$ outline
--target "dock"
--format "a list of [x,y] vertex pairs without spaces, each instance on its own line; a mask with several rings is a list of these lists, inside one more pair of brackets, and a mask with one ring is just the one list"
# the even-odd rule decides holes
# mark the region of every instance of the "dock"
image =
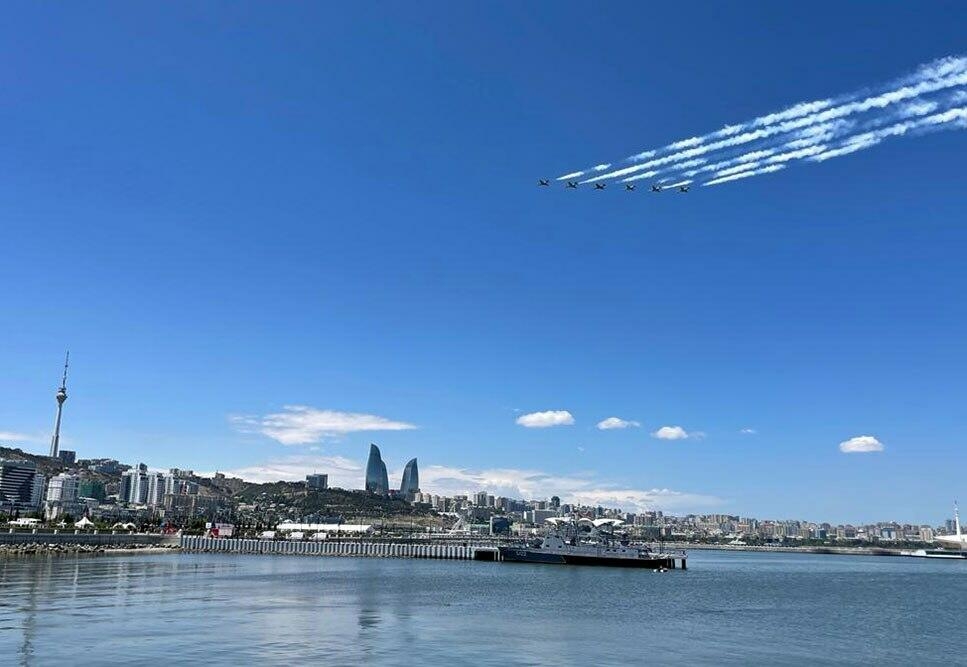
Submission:
[[[498,547],[491,543],[476,543],[464,541],[457,543],[430,543],[381,540],[274,540],[195,536],[183,535],[179,540],[183,551],[212,553],[260,554],[346,557],[401,558],[486,561],[495,562],[502,560]],[[687,569],[685,552],[656,552],[652,561],[654,568]]]

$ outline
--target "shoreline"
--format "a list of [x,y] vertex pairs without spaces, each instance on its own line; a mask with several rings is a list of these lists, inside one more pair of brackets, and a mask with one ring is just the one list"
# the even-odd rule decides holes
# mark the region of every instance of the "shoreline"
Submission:
[[906,549],[875,547],[797,546],[730,545],[726,544],[722,545],[700,544],[681,542],[664,542],[662,547],[688,550],[707,550],[776,553],[803,553],[825,555],[883,556],[900,557]]
[[179,545],[160,546],[156,544],[132,545],[114,544],[96,545],[69,543],[58,544],[36,543],[25,543],[14,545],[0,545],[0,558],[9,557],[34,556],[46,556],[103,555],[117,555],[134,553],[145,554],[178,553],[182,551]]

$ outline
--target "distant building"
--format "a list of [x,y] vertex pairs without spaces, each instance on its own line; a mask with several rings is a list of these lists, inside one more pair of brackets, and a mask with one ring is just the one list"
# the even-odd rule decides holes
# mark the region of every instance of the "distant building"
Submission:
[[419,486],[419,472],[416,458],[413,458],[405,465],[402,477],[400,492],[407,500],[411,499],[420,491]]
[[[65,503],[72,503],[76,501],[78,497],[78,478],[72,475],[61,473],[51,478],[49,482],[45,498],[48,503],[56,502]],[[61,455],[65,452],[61,450]]]
[[365,480],[365,490],[378,495],[388,495],[388,477],[385,464],[382,460],[380,450],[375,444],[371,444],[371,447],[367,464]]
[[544,523],[546,519],[558,516],[558,512],[555,510],[541,509],[535,509],[524,513],[525,522],[526,521],[533,524],[540,525]]
[[11,509],[36,509],[41,504],[45,479],[43,475],[37,472],[36,464],[32,461],[20,460],[0,460],[0,506]]
[[83,479],[78,481],[77,494],[78,498],[91,498],[102,502],[106,498],[105,488],[103,483],[95,480]]
[[64,514],[76,515],[83,513],[86,507],[85,503],[78,500],[78,477],[69,474],[61,473],[50,479],[47,489],[44,506],[45,517],[50,521]]
[[474,494],[473,500],[474,504],[479,507],[486,507],[488,503],[488,495],[486,491],[481,491]]
[[148,480],[147,467],[143,464],[139,464],[138,466],[124,473],[121,477],[119,496],[119,501],[133,504],[146,504],[148,499]]
[[159,473],[149,473],[147,476],[147,489],[145,503],[149,506],[156,506],[162,504],[165,492],[165,478],[163,474]]
[[310,490],[324,490],[328,489],[328,474],[311,474],[306,476],[306,487]]
[[498,516],[490,516],[490,535],[505,535],[510,534],[512,522],[510,518]]
[[63,465],[67,466],[71,466],[75,464],[76,460],[76,452],[72,450],[59,450],[58,457]]
[[93,472],[109,475],[119,475],[130,467],[125,465],[114,459],[93,459],[86,462],[87,468]]

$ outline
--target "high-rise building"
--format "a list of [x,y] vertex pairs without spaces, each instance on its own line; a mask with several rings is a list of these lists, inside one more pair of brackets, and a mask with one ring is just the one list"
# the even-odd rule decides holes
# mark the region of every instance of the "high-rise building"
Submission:
[[481,491],[474,494],[473,501],[475,506],[482,507],[486,507],[488,502],[488,495],[486,491]]
[[148,480],[147,467],[143,464],[139,464],[138,466],[124,473],[121,477],[121,482],[119,496],[119,501],[134,504],[146,504],[148,497]]
[[163,474],[159,473],[149,473],[147,476],[147,489],[145,503],[150,506],[156,506],[162,504],[165,492],[165,478]]
[[388,477],[385,464],[382,460],[380,450],[375,444],[371,444],[371,447],[367,464],[365,480],[365,489],[370,492],[379,495],[387,495],[389,490],[388,483]]
[[76,501],[78,497],[78,478],[72,475],[61,473],[51,478],[48,484],[45,501],[49,502],[72,503]]
[[413,458],[405,465],[402,477],[400,492],[405,498],[410,499],[420,491],[419,486],[419,474],[418,470],[417,459]]
[[177,469],[170,469],[168,474],[163,475],[163,484],[162,497],[167,495],[180,496],[197,494],[198,487],[197,483],[185,478],[186,474],[191,475],[193,471],[185,471]]
[[62,383],[55,396],[57,403],[57,409],[54,432],[52,438],[49,456],[55,458],[59,458],[59,445],[60,429],[63,405],[67,398],[66,385],[69,357],[68,351],[65,361]]
[[328,488],[328,474],[311,474],[306,476],[306,487],[311,490],[324,490]]
[[0,460],[0,505],[6,508],[15,509],[35,509],[41,504],[45,479],[43,475],[37,472],[36,464],[32,461],[20,460]]
[[58,457],[62,463],[66,466],[71,466],[75,464],[76,460],[76,452],[72,450],[59,450]]

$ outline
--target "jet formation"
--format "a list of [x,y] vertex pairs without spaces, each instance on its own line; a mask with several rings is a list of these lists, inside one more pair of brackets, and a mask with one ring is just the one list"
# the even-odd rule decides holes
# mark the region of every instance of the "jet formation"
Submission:
[[[660,193],[666,188],[662,183],[656,183],[651,186],[651,192]],[[689,183],[675,186],[679,193],[685,193],[689,192],[690,187]],[[580,183],[573,181],[565,181],[565,189],[577,189]],[[593,183],[593,189],[597,191],[601,191],[606,189],[606,183]],[[624,189],[625,191],[630,192],[636,191],[636,184],[626,183]],[[549,179],[539,179],[538,184],[539,187],[549,187],[550,183]]]

